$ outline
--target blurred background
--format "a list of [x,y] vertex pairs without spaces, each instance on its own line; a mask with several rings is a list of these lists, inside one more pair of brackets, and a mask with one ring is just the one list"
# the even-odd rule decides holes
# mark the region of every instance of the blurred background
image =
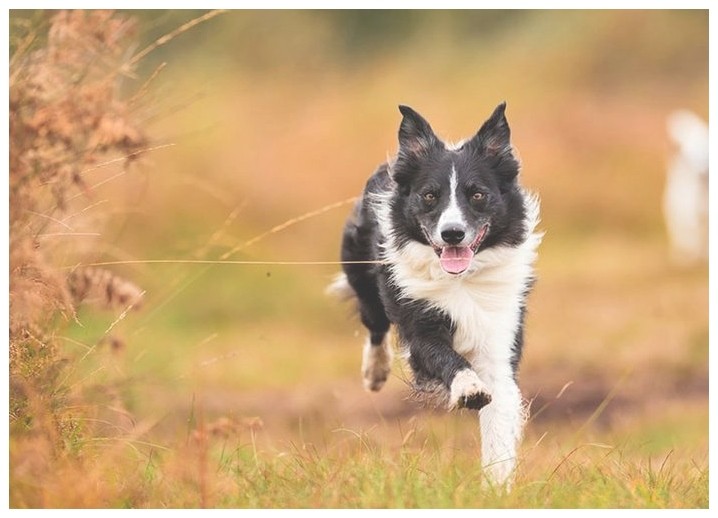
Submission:
[[[535,438],[547,431],[586,429],[598,435],[643,429],[641,447],[660,452],[682,447],[698,457],[708,452],[708,270],[706,261],[674,262],[662,209],[667,170],[677,150],[667,131],[668,115],[685,108],[708,120],[708,12],[695,10],[613,11],[480,10],[472,11],[230,11],[202,23],[148,53],[122,87],[132,91],[152,76],[139,116],[154,149],[131,164],[111,164],[87,173],[93,202],[105,201],[102,216],[87,218],[88,229],[102,222],[101,235],[75,236],[57,265],[157,259],[217,259],[264,261],[338,261],[341,230],[351,205],[344,204],[296,222],[245,246],[248,241],[281,224],[358,195],[371,172],[397,150],[398,104],[409,104],[428,119],[439,136],[455,141],[473,134],[499,102],[506,101],[513,142],[522,160],[522,184],[541,196],[544,237],[537,266],[538,282],[530,300],[520,385],[535,415],[526,434]],[[187,417],[201,411],[206,419],[259,417],[267,444],[340,426],[393,436],[388,423],[434,414],[407,401],[406,369],[398,363],[382,393],[364,394],[359,370],[363,329],[350,308],[323,293],[340,266],[320,265],[142,264],[107,266],[145,290],[143,307],[124,316],[83,307],[68,325],[63,353],[79,362],[75,375],[113,389],[117,402],[133,422],[147,422],[160,440],[187,434]],[[127,11],[138,20],[138,50],[206,11]],[[470,415],[437,416],[455,420],[455,426],[472,445],[477,433]],[[99,347],[89,356],[84,347],[110,337],[114,347]],[[41,18],[48,13],[15,12],[15,18]]]

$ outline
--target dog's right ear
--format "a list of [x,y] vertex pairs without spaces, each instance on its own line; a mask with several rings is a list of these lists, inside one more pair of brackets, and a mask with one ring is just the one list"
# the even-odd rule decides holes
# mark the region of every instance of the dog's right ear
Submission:
[[419,114],[411,108],[400,104],[399,109],[403,117],[398,133],[399,139],[399,155],[406,158],[420,156],[427,154],[431,149],[440,143],[428,122]]

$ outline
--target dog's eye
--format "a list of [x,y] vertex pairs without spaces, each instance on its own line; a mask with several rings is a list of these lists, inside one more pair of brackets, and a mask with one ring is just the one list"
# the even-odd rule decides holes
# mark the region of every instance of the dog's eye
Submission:
[[431,192],[428,192],[423,195],[423,199],[427,202],[430,203],[432,203],[437,200],[436,199],[437,197],[435,193]]
[[479,201],[483,200],[485,196],[484,193],[480,192],[477,191],[472,194],[472,200],[475,201]]

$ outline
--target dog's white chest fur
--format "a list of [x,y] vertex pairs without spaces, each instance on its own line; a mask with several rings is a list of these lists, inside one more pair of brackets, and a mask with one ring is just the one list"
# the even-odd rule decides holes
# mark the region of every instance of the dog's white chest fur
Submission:
[[509,359],[525,292],[531,279],[534,250],[527,250],[524,246],[517,248],[503,247],[479,253],[474,259],[474,264],[469,271],[459,276],[453,276],[442,271],[431,248],[418,244],[408,244],[398,253],[403,257],[391,266],[394,280],[405,297],[427,301],[434,307],[449,316],[455,326],[453,348],[473,364],[481,358],[489,355],[493,359]]
[[389,260],[393,279],[404,297],[426,301],[449,317],[455,325],[453,348],[474,366],[483,359],[498,360],[509,360],[525,294],[533,277],[533,265],[542,236],[534,231],[538,218],[538,202],[534,197],[527,197],[527,239],[518,246],[498,246],[479,252],[474,258],[471,267],[465,272],[457,276],[443,272],[432,248],[414,241],[397,250],[388,244],[385,258]]

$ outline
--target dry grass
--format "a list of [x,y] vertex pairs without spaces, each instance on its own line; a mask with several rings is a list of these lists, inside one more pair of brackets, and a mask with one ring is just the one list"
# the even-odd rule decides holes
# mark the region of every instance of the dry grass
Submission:
[[[55,261],[63,254],[63,247],[72,246],[66,239],[76,234],[77,215],[69,212],[71,199],[90,196],[83,171],[112,154],[129,155],[146,144],[146,138],[132,122],[130,107],[119,98],[122,62],[136,26],[128,19],[102,11],[89,12],[74,11],[55,14],[51,20],[46,45],[33,51],[30,42],[40,36],[32,30],[15,32],[17,50],[12,57],[10,73],[10,278],[10,340],[11,426],[29,427],[42,434],[44,427],[38,415],[53,416],[55,402],[42,400],[59,388],[55,384],[60,361],[57,357],[54,318],[73,319],[75,309],[65,276]],[[45,411],[31,408],[49,404]]]
[[[118,321],[131,308],[138,307],[143,293],[136,285],[107,270],[81,267],[68,272],[61,261],[82,260],[82,248],[75,241],[84,236],[99,236],[104,227],[91,213],[99,204],[86,177],[109,163],[119,163],[123,174],[148,144],[148,138],[139,126],[138,102],[143,90],[129,100],[126,84],[135,82],[132,47],[137,36],[137,25],[131,18],[108,11],[61,11],[49,17],[47,34],[41,33],[35,25],[17,24],[11,34],[10,99],[10,377],[11,486],[16,488],[33,479],[37,485],[25,486],[17,505],[44,506],[42,483],[60,473],[83,469],[79,443],[91,436],[93,427],[84,424],[97,418],[97,404],[81,394],[88,386],[68,385],[68,361],[61,352],[58,336],[69,322],[77,322],[76,307],[83,301],[119,311]],[[101,404],[116,407],[115,415],[124,413],[122,402],[109,386]],[[100,339],[120,348],[121,342],[111,335],[111,326]]]

